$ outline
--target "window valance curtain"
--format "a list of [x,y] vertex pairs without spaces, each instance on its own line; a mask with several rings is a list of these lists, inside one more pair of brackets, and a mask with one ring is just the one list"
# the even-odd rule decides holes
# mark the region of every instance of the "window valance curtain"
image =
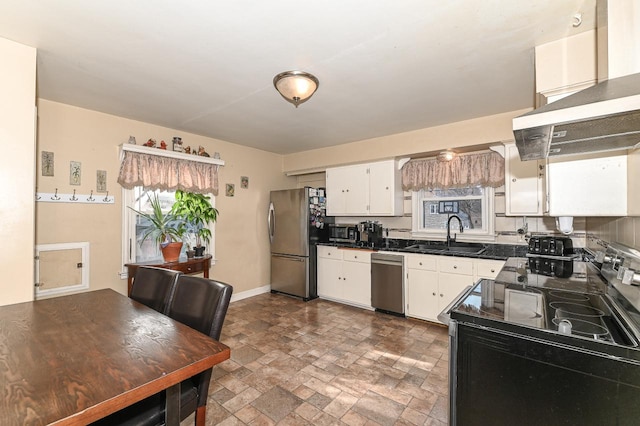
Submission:
[[449,162],[443,162],[436,159],[417,159],[407,162],[402,169],[402,185],[404,190],[411,191],[454,188],[474,186],[497,187],[504,185],[504,158],[496,152],[488,152],[475,154],[459,155]]
[[219,165],[179,158],[128,151],[124,151],[117,183],[127,189],[139,186],[152,190],[165,190],[169,191],[180,190],[197,193],[211,193],[218,196],[218,171]]

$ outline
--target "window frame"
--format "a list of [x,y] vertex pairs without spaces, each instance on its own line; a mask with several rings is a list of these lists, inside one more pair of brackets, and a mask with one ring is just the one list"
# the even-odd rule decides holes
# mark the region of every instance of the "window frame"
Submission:
[[[135,217],[136,213],[132,211],[129,207],[134,205],[135,201],[135,188],[131,189],[122,188],[122,231],[121,229],[122,243],[121,253],[122,259],[122,267],[120,275],[121,279],[126,279],[128,272],[124,264],[136,263],[136,246],[134,242],[136,232],[135,225]],[[211,261],[211,265],[215,265],[215,253],[216,231],[215,233],[216,221],[208,226],[211,231],[211,239],[207,247],[208,254],[212,256]],[[210,200],[213,207],[216,205],[216,198],[213,194],[209,193]],[[158,263],[164,262],[160,256]]]
[[[456,232],[458,240],[492,242],[496,241],[495,230],[495,190],[491,187],[483,187],[483,194],[481,197],[483,207],[482,218],[484,227],[479,230],[475,229],[471,230],[466,229],[463,233]],[[426,196],[428,191],[422,190],[418,191],[412,191],[412,236],[427,239],[443,240],[446,239],[446,229],[435,230],[437,229],[422,228],[423,208],[423,200],[427,199],[442,200],[448,199],[450,197],[432,197]]]

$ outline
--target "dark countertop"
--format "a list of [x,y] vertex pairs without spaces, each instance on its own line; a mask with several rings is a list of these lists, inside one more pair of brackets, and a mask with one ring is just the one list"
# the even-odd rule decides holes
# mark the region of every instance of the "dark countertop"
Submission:
[[[480,243],[485,249],[478,253],[473,253],[451,250],[453,251],[446,251],[442,249],[443,241],[411,240],[390,238],[387,242],[383,241],[379,244],[373,245],[367,245],[364,243],[352,243],[330,242],[319,243],[318,245],[379,251],[421,254],[427,254],[449,256],[499,260],[505,260],[510,257],[522,257],[526,256],[528,245],[522,245],[498,244]],[[410,247],[420,244],[420,248]]]

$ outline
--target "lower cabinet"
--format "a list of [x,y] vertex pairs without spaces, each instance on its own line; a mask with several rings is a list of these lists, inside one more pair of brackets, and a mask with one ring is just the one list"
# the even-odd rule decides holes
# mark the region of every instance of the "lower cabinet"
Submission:
[[421,255],[405,255],[406,275],[406,296],[407,304],[406,308],[407,316],[438,322],[437,316],[445,308],[468,286],[472,285],[480,278],[495,278],[504,263],[503,261],[451,257],[447,256]]
[[370,277],[371,271],[370,255],[371,251],[367,250],[342,249],[334,247],[318,246],[317,254],[318,258],[318,295],[323,298],[362,307],[371,308],[371,281]]

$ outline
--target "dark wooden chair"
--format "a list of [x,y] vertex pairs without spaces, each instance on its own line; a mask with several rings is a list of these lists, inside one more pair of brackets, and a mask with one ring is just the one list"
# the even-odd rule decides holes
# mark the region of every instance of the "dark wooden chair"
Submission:
[[[167,315],[219,341],[219,339],[233,289],[231,285],[203,278],[181,275],[179,277],[168,308]],[[165,392],[161,392],[129,407],[111,415],[93,424],[93,426],[121,425],[128,426],[159,426],[164,425],[165,410]],[[206,406],[209,385],[211,378],[212,368],[181,383],[180,406],[180,421],[186,419],[191,413],[195,412],[195,426],[205,426]]]
[[177,282],[178,278],[182,273],[178,271],[163,269],[155,267],[142,266],[137,269],[133,282],[130,298],[131,298],[161,313],[166,314],[169,307],[169,302]]

